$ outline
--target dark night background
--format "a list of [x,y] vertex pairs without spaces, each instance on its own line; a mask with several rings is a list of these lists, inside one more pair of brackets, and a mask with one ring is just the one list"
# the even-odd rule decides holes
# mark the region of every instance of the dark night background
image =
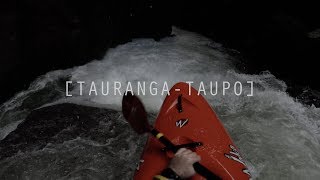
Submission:
[[316,1],[311,0],[299,2],[286,0],[280,1],[273,0],[267,1],[247,1],[225,0],[198,1],[138,0],[129,0],[81,1],[71,0],[67,1],[59,0],[13,0],[11,1],[2,1],[0,7],[0,57],[1,61],[0,72],[1,87],[0,92],[0,102],[7,100],[19,91],[27,88],[31,81],[40,75],[55,69],[63,69],[83,64],[92,60],[102,58],[107,49],[129,41],[133,38],[142,37],[151,37],[157,40],[170,34],[172,25],[200,33],[222,44],[226,47],[238,50],[248,73],[257,73],[267,70],[281,79],[285,80],[289,86],[288,92],[297,97],[306,86],[316,90],[320,90],[317,62],[320,58],[320,42],[319,37],[310,38],[307,34],[320,28],[319,10]]

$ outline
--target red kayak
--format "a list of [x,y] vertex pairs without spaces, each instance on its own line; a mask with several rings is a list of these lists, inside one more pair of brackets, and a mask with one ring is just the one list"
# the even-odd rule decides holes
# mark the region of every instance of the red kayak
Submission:
[[[171,89],[162,106],[154,127],[163,134],[176,145],[180,147],[185,147],[191,149],[201,156],[200,163],[216,175],[222,179],[250,179],[250,174],[243,160],[240,155],[238,150],[232,141],[229,135],[213,110],[203,97],[192,87],[185,83],[176,83]],[[151,180],[155,175],[160,174],[162,170],[166,168],[173,154],[168,152],[158,140],[150,135],[145,146],[140,162],[134,177],[135,180]],[[197,174],[190,179],[195,180],[204,180],[205,178]]]

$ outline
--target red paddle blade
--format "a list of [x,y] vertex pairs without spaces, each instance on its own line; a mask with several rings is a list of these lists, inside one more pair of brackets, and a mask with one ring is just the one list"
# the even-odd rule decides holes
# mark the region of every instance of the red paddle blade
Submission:
[[122,111],[125,118],[130,125],[134,130],[136,133],[141,134],[145,133],[150,131],[150,126],[148,122],[147,115],[147,114],[143,105],[139,98],[131,94],[131,92],[127,92],[127,94],[124,94],[122,102]]

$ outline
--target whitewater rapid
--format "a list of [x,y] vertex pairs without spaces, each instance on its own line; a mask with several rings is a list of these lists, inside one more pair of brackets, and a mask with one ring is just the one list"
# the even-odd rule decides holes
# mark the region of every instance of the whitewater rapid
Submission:
[[[23,121],[31,110],[65,102],[95,107],[112,109],[120,111],[122,96],[103,96],[101,92],[97,95],[79,94],[79,86],[70,87],[70,92],[75,94],[71,97],[66,97],[65,86],[67,81],[83,81],[87,82],[118,81],[124,84],[128,82],[145,81],[168,82],[169,88],[174,84],[181,81],[193,81],[195,87],[199,87],[199,82],[204,82],[207,86],[210,81],[227,81],[231,83],[242,82],[244,95],[237,96],[231,91],[227,91],[226,94],[219,93],[215,96],[208,94],[205,97],[213,108],[237,145],[254,178],[265,179],[320,179],[320,146],[319,141],[320,109],[313,106],[306,106],[298,102],[286,93],[286,84],[267,71],[260,74],[246,74],[235,68],[238,61],[229,51],[218,44],[201,35],[173,28],[173,37],[165,38],[158,42],[151,39],[137,39],[123,45],[108,50],[103,60],[94,60],[82,66],[50,72],[36,79],[30,86],[28,90],[21,92],[0,107],[0,140],[3,139]],[[73,177],[67,175],[77,171],[77,178],[89,177],[85,173],[90,173],[92,179],[103,179],[99,174],[104,174],[107,179],[130,179],[134,170],[135,165],[133,161],[139,158],[145,138],[139,138],[129,129],[122,128],[110,141],[121,141],[120,137],[127,137],[126,142],[129,149],[120,149],[107,143],[96,142],[92,140],[88,141],[77,137],[70,141],[54,145],[50,144],[39,152],[21,152],[16,156],[0,161],[0,179],[13,172],[18,174],[16,179],[52,179],[68,179]],[[91,150],[79,153],[79,157],[91,159],[90,163],[96,164],[94,170],[77,166],[66,169],[66,173],[60,175],[49,168],[39,168],[39,162],[43,166],[56,166],[57,160],[71,163],[65,152],[73,152],[72,157],[83,147]],[[165,97],[159,93],[155,95],[140,96],[151,116],[156,116]],[[106,147],[117,153],[118,159],[102,153],[103,159],[93,152],[101,146]],[[117,166],[124,163],[128,163],[125,173],[113,177],[111,169],[115,171]],[[246,81],[253,81],[253,96],[248,97],[244,94],[251,91],[251,87]],[[112,122],[104,126],[117,128],[117,123]],[[137,138],[139,143],[135,144],[128,139]],[[90,84],[84,84],[83,88],[88,91]],[[18,162],[27,159],[24,164],[17,166]],[[131,157],[130,161],[124,157]],[[30,160],[29,156],[36,157]],[[83,166],[89,166],[85,162]]]

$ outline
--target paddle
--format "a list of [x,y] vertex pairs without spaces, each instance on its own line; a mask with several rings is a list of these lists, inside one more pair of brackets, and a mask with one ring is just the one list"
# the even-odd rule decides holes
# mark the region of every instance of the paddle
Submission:
[[[122,111],[125,118],[135,132],[139,134],[150,133],[166,146],[167,149],[170,150],[175,153],[177,152],[179,148],[178,148],[168,139],[161,133],[150,125],[147,118],[147,114],[143,105],[139,98],[133,95],[129,92],[125,93],[122,102]],[[222,179],[217,176],[213,174],[210,170],[205,167],[198,162],[197,162],[193,164],[193,165],[196,172],[209,180],[215,180]]]

